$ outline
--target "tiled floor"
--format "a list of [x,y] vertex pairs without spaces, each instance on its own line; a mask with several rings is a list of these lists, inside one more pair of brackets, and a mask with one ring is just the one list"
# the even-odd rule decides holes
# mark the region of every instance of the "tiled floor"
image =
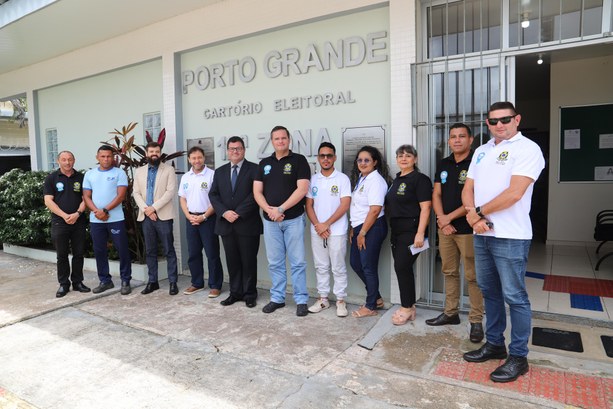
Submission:
[[[599,272],[594,270],[598,257],[595,252],[597,246],[573,246],[551,245],[533,242],[528,261],[526,283],[533,310],[537,311],[591,318],[602,320],[613,320],[613,298],[602,296],[592,296],[581,294],[575,294],[553,291],[547,291],[543,289],[548,275],[550,280],[555,276],[557,282],[564,282],[566,277],[577,277],[589,279],[588,284],[592,283],[594,290],[597,294],[605,282],[599,280],[609,280],[613,282],[613,257],[607,258],[600,266]],[[605,254],[611,250],[611,246],[607,243],[600,251],[600,255]],[[571,292],[579,287],[570,285]]]

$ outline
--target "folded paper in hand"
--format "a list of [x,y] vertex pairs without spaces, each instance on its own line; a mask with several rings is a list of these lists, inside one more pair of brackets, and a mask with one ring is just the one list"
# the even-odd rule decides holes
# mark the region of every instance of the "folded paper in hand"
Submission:
[[429,248],[429,242],[428,238],[425,238],[423,245],[423,246],[418,248],[413,245],[415,244],[410,245],[409,248],[409,249],[413,255],[417,254]]

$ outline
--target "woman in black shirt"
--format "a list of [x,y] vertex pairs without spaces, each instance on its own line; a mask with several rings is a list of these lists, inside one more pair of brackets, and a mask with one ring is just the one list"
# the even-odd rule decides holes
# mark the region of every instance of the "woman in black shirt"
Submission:
[[420,172],[416,165],[417,159],[417,152],[412,145],[402,145],[396,151],[396,160],[400,170],[388,191],[385,200],[385,214],[389,218],[391,229],[391,242],[394,265],[398,280],[401,299],[401,305],[392,318],[393,325],[402,325],[415,318],[415,304],[416,298],[413,265],[419,254],[412,254],[409,246],[413,245],[417,248],[423,247],[430,215],[432,192],[432,184],[429,178]]

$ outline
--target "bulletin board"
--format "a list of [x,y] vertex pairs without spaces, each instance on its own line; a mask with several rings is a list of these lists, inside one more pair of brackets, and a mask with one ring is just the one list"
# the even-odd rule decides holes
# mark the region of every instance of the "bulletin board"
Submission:
[[603,182],[613,183],[613,103],[593,105],[560,107],[560,154],[558,182]]

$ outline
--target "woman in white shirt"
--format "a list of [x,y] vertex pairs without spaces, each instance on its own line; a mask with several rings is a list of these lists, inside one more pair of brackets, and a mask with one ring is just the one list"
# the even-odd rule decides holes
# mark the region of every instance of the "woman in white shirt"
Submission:
[[350,263],[353,269],[366,286],[367,295],[365,305],[351,314],[358,318],[378,315],[376,309],[384,307],[384,303],[379,291],[378,265],[380,250],[388,230],[384,215],[383,207],[388,186],[389,174],[389,169],[380,152],[372,146],[364,146],[357,153],[351,177],[353,186],[350,213],[351,230],[350,235],[351,248],[350,253]]

